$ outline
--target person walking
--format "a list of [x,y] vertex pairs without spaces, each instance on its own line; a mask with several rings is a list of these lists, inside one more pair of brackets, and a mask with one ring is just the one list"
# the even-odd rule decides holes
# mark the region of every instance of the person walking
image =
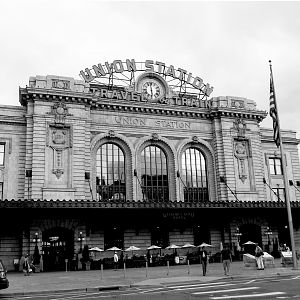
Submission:
[[203,246],[202,249],[200,252],[200,261],[202,265],[203,276],[206,276],[207,268],[208,253]]
[[257,269],[260,270],[264,270],[263,255],[263,251],[261,247],[257,245],[256,244],[255,254],[257,265]]
[[118,252],[114,252],[114,270],[116,271],[118,268],[118,263],[119,259],[117,253]]
[[30,255],[26,254],[24,259],[23,266],[23,270],[24,276],[28,276],[30,273],[30,269],[31,271],[30,267],[29,256]]
[[230,264],[232,261],[232,256],[229,248],[227,244],[224,244],[224,247],[222,251],[221,252],[221,262],[223,263],[224,273],[227,277],[229,274]]

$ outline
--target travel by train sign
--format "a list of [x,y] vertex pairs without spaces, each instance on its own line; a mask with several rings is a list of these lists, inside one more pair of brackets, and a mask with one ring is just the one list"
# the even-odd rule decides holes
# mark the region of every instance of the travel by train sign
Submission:
[[[129,92],[136,92],[144,95],[142,98],[150,100],[157,96],[157,100],[162,100],[160,92],[160,85],[164,85],[168,87],[168,93],[164,93],[165,98],[172,98],[176,97],[190,99],[204,100],[212,94],[213,88],[208,83],[204,83],[202,78],[198,76],[193,76],[193,74],[182,68],[176,68],[172,65],[167,65],[163,62],[148,60],[141,62],[137,62],[133,59],[126,59],[126,61],[116,60],[102,64],[100,63],[91,67],[80,71],[80,75],[86,83],[92,82],[113,87],[124,87]],[[147,81],[144,79],[143,84],[140,84],[141,78],[146,74],[150,74],[152,78]],[[155,75],[160,78],[155,78]]]

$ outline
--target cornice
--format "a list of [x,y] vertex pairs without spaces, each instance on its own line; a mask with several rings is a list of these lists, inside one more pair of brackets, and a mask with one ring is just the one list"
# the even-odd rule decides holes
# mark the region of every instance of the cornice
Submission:
[[[52,208],[61,209],[198,209],[212,208],[217,209],[223,208],[232,209],[259,209],[264,208],[268,209],[272,208],[277,209],[282,208],[286,208],[286,205],[284,201],[277,202],[273,201],[224,201],[190,202],[175,202],[171,201],[167,202],[163,202],[129,201],[112,201],[104,202],[96,201],[68,200],[15,200],[14,199],[10,200],[5,199],[5,200],[0,201],[0,208],[5,208],[18,209],[27,208],[48,209]],[[291,201],[291,208],[300,208],[300,201]]]
[[240,109],[224,107],[202,108],[190,108],[182,106],[173,106],[161,104],[150,105],[144,102],[144,103],[124,101],[113,102],[110,100],[106,100],[95,98],[92,93],[81,93],[77,92],[49,90],[33,88],[20,88],[20,103],[25,106],[27,105],[27,101],[37,101],[41,100],[46,101],[64,101],[70,103],[89,105],[92,110],[100,110],[136,113],[164,115],[180,117],[209,119],[222,118],[222,117],[235,118],[254,119],[260,122],[268,115],[265,111]]

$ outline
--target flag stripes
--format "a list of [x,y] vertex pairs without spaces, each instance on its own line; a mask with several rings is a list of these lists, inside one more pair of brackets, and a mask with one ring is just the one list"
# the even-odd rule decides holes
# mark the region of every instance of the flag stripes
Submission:
[[279,127],[278,120],[278,115],[276,103],[275,92],[272,73],[271,71],[270,78],[270,116],[272,117],[273,121],[273,130],[274,130],[273,134],[274,140],[278,148],[280,145]]

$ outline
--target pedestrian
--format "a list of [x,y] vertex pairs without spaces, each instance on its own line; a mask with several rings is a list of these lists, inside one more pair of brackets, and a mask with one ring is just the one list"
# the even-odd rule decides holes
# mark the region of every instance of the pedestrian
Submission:
[[114,252],[114,270],[116,271],[118,268],[118,263],[119,259],[117,253],[118,252]]
[[23,266],[23,270],[24,276],[28,276],[29,275],[31,271],[29,259],[29,255],[27,254],[26,254],[24,259]]
[[261,247],[257,245],[256,244],[255,254],[257,265],[257,269],[260,270],[264,270],[263,255],[263,251]]
[[227,277],[229,274],[230,264],[232,261],[232,256],[229,248],[227,244],[224,244],[224,247],[222,251],[221,252],[221,262],[223,263],[224,273]]
[[208,253],[203,246],[202,249],[200,252],[200,261],[202,265],[203,276],[205,276],[207,271],[207,267]]

